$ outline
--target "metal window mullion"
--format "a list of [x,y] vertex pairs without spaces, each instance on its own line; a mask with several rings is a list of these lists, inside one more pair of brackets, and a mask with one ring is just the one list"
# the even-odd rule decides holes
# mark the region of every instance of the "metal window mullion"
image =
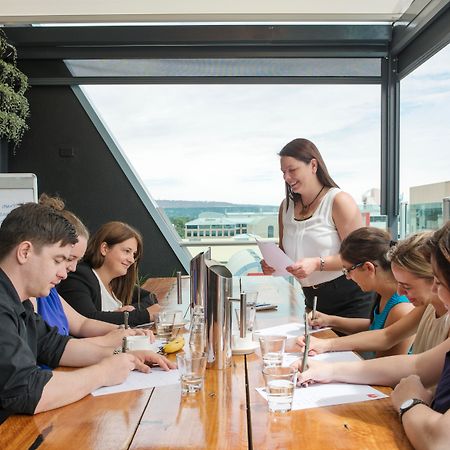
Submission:
[[397,59],[389,57],[382,59],[381,107],[381,213],[387,216],[387,224],[394,238],[398,237],[399,197],[399,157],[400,141],[399,137],[400,115],[400,83],[397,71]]

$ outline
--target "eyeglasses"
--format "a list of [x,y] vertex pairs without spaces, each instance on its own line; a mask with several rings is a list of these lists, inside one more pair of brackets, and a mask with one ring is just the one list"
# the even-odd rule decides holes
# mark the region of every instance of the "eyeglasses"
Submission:
[[348,269],[344,267],[342,269],[343,274],[346,276],[348,276],[350,273],[352,271],[359,267],[360,267],[366,262],[361,262],[353,265],[349,268]]

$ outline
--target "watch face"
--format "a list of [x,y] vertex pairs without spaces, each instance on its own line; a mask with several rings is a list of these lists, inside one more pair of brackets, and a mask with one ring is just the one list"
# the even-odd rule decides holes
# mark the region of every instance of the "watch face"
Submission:
[[409,407],[413,404],[414,400],[415,399],[409,399],[405,401],[404,401],[400,407],[400,410],[403,410]]

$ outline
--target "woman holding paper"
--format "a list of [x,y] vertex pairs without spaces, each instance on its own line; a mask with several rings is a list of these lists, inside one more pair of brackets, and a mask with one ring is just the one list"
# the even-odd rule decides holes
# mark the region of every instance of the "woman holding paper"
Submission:
[[[367,361],[328,364],[309,360],[308,370],[299,375],[298,383],[318,382],[325,383],[334,381],[339,382],[397,386],[391,396],[393,404],[398,411],[408,437],[414,447],[422,449],[447,449],[450,441],[450,339],[446,339],[443,343],[423,353],[411,356],[407,355],[386,357]],[[434,273],[433,289],[447,309],[450,308],[450,222],[447,222],[441,230],[436,231],[424,248],[425,254],[430,258]],[[428,388],[438,383],[434,397]]]
[[[353,198],[348,194],[341,191],[329,174],[320,152],[313,143],[306,139],[294,139],[279,152],[281,168],[286,188],[286,197],[281,204],[279,211],[279,247],[295,262],[285,269],[297,278],[302,285],[307,309],[312,310],[314,296],[318,299],[317,309],[325,313],[348,317],[369,318],[372,306],[372,295],[363,292],[352,280],[348,280],[342,273],[342,262],[339,255],[340,242],[350,233],[363,226],[361,214]],[[275,270],[263,260],[261,264],[265,275],[271,275]]]

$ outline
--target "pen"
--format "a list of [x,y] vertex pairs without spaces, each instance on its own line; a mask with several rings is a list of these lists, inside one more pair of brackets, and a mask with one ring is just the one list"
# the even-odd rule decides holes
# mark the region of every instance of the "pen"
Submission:
[[316,317],[317,301],[317,296],[314,296],[313,302],[312,319],[313,321]]
[[128,311],[124,311],[124,325],[125,329],[128,329],[129,327],[129,313]]
[[307,314],[305,311],[304,315],[305,333],[305,344],[302,362],[302,372],[308,369],[308,357],[309,349],[310,337],[308,325],[307,320]]

